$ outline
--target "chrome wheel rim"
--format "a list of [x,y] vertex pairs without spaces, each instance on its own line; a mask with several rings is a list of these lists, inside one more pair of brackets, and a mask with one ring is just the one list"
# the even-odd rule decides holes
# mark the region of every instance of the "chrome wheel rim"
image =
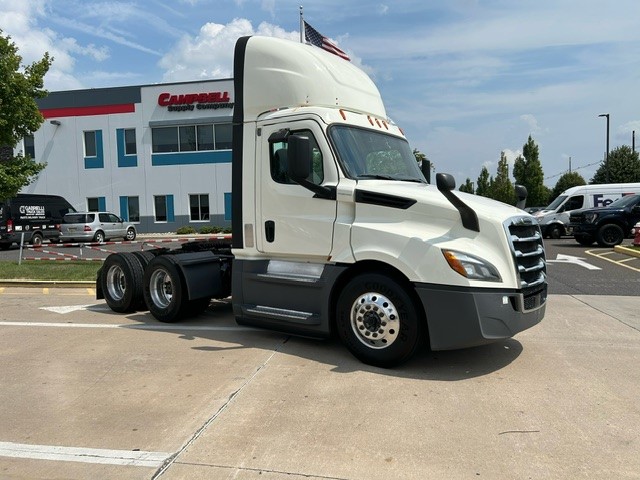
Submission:
[[376,292],[368,292],[359,296],[353,304],[351,311],[350,321],[352,329],[359,341],[370,348],[377,349],[383,349],[388,347],[394,343],[398,337],[400,326],[400,320],[398,312],[394,304],[386,297]]
[[111,298],[115,300],[122,300],[124,296],[126,289],[126,281],[125,277],[124,272],[121,267],[114,265],[109,268],[107,272],[107,289]]
[[173,287],[171,277],[165,269],[157,269],[152,274],[150,278],[150,295],[152,300],[155,305],[161,308],[166,309],[172,301],[173,295]]

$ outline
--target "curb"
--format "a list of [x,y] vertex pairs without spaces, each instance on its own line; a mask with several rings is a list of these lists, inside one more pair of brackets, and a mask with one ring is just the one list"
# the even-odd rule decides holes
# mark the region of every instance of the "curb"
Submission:
[[64,288],[91,288],[95,287],[95,281],[59,281],[51,280],[53,281],[31,280],[18,280],[0,279],[0,287],[24,287],[45,288],[49,287]]
[[635,257],[640,258],[640,249],[633,247],[627,247],[620,245],[618,245],[614,247],[614,251],[618,252],[619,253],[624,254]]

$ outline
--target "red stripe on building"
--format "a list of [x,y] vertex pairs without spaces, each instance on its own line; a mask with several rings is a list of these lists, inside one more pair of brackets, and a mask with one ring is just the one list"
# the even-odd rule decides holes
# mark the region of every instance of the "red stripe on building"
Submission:
[[135,112],[135,104],[131,103],[127,104],[78,107],[45,109],[39,110],[45,119],[56,117],[83,116],[127,113],[131,113]]

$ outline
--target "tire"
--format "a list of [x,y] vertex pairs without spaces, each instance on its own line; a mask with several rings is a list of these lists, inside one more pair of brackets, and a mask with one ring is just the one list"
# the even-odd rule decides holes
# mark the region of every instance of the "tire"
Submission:
[[11,248],[11,243],[0,243],[0,250],[4,251],[9,250],[10,246]]
[[151,260],[144,273],[144,300],[151,314],[158,320],[162,322],[169,323],[175,322],[181,319],[186,309],[187,302],[186,295],[186,291],[180,271],[176,264],[175,259],[168,255],[158,256]]
[[581,245],[584,246],[591,246],[594,242],[594,238],[590,236],[578,236],[573,238]]
[[99,231],[96,232],[93,238],[93,241],[97,243],[103,243],[105,239],[105,236],[103,232],[99,230]]
[[563,233],[564,233],[562,228],[558,225],[554,225],[550,227],[549,226],[548,235],[551,239],[560,239]]
[[143,299],[143,269],[137,257],[131,253],[128,252],[124,253],[118,253],[109,255],[103,265],[100,280],[103,294],[106,302],[112,310],[119,313],[123,313],[135,311],[139,306]]
[[338,333],[342,341],[350,352],[363,363],[384,368],[396,366],[408,360],[416,351],[422,342],[423,321],[422,316],[405,288],[390,277],[380,274],[362,274],[353,278],[341,292],[337,302],[336,323]]
[[624,239],[624,231],[619,225],[615,224],[606,224],[601,226],[597,234],[597,242],[599,246],[604,247],[613,247],[617,245],[621,244]]
[[130,227],[127,231],[125,237],[123,238],[127,241],[131,241],[135,240],[136,236],[136,232],[134,228],[132,227]]
[[[131,253],[137,259],[141,266],[143,273],[150,262],[155,256],[154,254],[148,251],[136,251]],[[144,311],[148,310],[144,297],[143,291],[143,287],[141,287],[141,292],[140,297],[136,303],[135,310],[140,311]]]
[[30,243],[35,247],[42,247],[43,241],[43,236],[39,233],[34,233],[32,236]]

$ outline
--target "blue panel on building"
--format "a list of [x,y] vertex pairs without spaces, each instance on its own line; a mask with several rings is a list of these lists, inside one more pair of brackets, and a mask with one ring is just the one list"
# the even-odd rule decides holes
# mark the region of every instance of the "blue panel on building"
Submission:
[[125,144],[125,140],[124,129],[116,129],[116,139],[117,149],[118,163],[118,167],[136,167],[138,163],[137,155],[126,155]]
[[151,158],[153,166],[181,165],[200,164],[231,163],[232,157],[231,150],[223,150],[219,151],[193,152],[166,153],[160,154],[152,154]]
[[84,157],[85,169],[99,169],[104,168],[104,160],[103,145],[102,130],[95,130],[96,142],[96,157]]

